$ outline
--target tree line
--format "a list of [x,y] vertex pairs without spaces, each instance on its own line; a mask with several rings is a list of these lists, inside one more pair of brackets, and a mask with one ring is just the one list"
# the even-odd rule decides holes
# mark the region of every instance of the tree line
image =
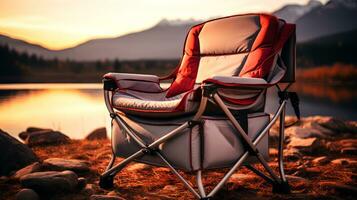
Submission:
[[[50,76],[53,81],[61,81],[66,76],[70,82],[71,77],[75,77],[82,82],[97,82],[102,75],[110,71],[119,72],[153,74],[161,76],[169,74],[180,63],[179,59],[161,60],[134,60],[132,61],[116,59],[112,60],[82,61],[69,60],[47,59],[37,55],[24,52],[18,52],[6,45],[0,45],[0,82],[21,82],[21,78],[27,77],[23,82],[32,81],[36,82]],[[324,42],[316,41],[297,45],[297,67],[301,69],[322,66],[332,66],[337,63],[342,66],[344,65],[357,66],[357,57],[354,55],[357,50],[357,43],[350,40],[350,34],[340,38],[336,43],[336,38],[327,38]]]
[[2,45],[0,48],[0,82],[17,82],[18,78],[32,76],[34,77],[42,75],[45,79],[47,76],[56,77],[60,80],[60,76],[74,76],[78,78],[79,74],[81,78],[90,82],[98,80],[92,80],[92,77],[100,77],[104,74],[111,71],[117,72],[136,73],[156,74],[161,76],[169,74],[179,63],[179,59],[157,60],[134,60],[132,61],[115,59],[111,60],[83,61],[66,60],[52,59],[45,59],[34,54],[29,54],[25,52],[17,52],[16,50],[12,49],[6,45]]

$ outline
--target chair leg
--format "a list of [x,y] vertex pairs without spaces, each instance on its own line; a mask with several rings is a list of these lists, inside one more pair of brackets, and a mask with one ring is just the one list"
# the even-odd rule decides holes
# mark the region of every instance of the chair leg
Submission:
[[[114,179],[114,175],[109,175],[107,176],[100,176],[99,185],[101,188],[105,189],[109,189],[113,187],[114,185],[113,183]],[[107,171],[112,168],[113,165],[115,161],[116,157],[114,153],[115,152],[112,152],[111,159],[107,166],[105,171]]]
[[114,153],[115,152],[112,152],[111,159],[107,166],[106,171],[108,171],[113,165],[116,159],[116,157]]
[[196,183],[201,197],[202,197],[201,199],[206,197],[206,193],[202,182],[202,170],[198,170],[196,176]]
[[289,184],[286,180],[286,182],[274,183],[273,186],[272,191],[273,193],[282,194],[289,194],[291,193],[291,189]]
[[279,130],[279,134],[278,153],[278,163],[279,171],[281,182],[282,183],[273,185],[273,192],[276,193],[288,194],[291,193],[290,185],[289,184],[286,178],[285,172],[284,169],[283,156],[284,142],[285,136],[284,138],[285,120],[285,105],[284,108],[281,113],[280,115]]
[[100,176],[99,183],[100,188],[105,189],[110,189],[114,187],[114,176],[112,175],[108,175],[106,176]]
[[[253,152],[253,155],[256,156],[265,169],[270,175],[274,181],[273,186],[273,191],[281,193],[289,193],[290,189],[289,185],[286,180],[285,175],[283,168],[282,152],[283,148],[284,134],[284,124],[285,112],[286,100],[282,101],[279,108],[270,122],[256,139],[252,141],[251,140],[244,131],[239,124],[230,111],[218,95],[214,93],[213,98],[218,105],[230,120],[240,136],[242,136],[243,141],[246,143],[250,151]],[[279,169],[280,177],[278,177],[270,167],[263,157],[259,152],[256,146],[260,140],[266,132],[271,127],[272,123],[276,121],[280,115],[280,131],[279,154]],[[213,196],[220,188],[229,177],[229,176],[223,179],[211,192],[208,196]],[[248,152],[241,157],[244,157],[244,155],[248,156]]]
[[[144,155],[145,154],[143,150],[140,150],[135,153],[122,161],[113,167],[110,167],[112,168],[106,170],[100,177],[99,184],[101,188],[105,189],[109,189],[113,187],[113,184],[114,176],[118,173],[127,165],[132,161]],[[114,163],[109,163],[112,164]]]

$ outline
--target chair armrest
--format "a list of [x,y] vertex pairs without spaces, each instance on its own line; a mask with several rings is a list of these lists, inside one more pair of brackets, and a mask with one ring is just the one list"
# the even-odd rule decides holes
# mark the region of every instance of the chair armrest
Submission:
[[112,79],[116,81],[125,80],[130,80],[143,81],[154,82],[158,83],[160,79],[158,76],[154,75],[141,74],[123,73],[108,73],[104,75],[103,78]]
[[[108,73],[103,76],[104,80],[112,80],[120,90],[132,90],[141,92],[158,93],[163,91],[163,90],[160,86],[159,80],[160,81],[159,77],[154,75],[139,74],[119,73]],[[105,84],[107,82],[109,81],[107,81],[103,83]],[[108,83],[106,84],[108,85],[110,84]],[[105,85],[104,86],[106,89]]]

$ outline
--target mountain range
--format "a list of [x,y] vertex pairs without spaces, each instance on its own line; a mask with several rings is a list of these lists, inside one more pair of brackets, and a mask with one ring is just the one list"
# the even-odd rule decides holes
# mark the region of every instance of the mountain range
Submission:
[[[181,57],[184,40],[187,32],[191,26],[200,22],[195,20],[168,20],[164,19],[153,27],[145,30],[113,38],[107,38],[90,40],[74,47],[55,51],[47,49],[39,45],[33,44],[6,36],[0,34],[0,45],[7,45],[11,48],[21,52],[25,52],[38,55],[48,59],[52,58],[67,59],[82,61],[113,59],[117,58],[123,60],[148,59],[169,59]],[[297,27],[297,36],[298,42],[307,42],[311,40],[315,40],[321,37],[337,34],[357,29],[357,0],[331,0],[324,5],[315,0],[311,0],[305,5],[287,5],[272,13],[290,23],[296,23]]]

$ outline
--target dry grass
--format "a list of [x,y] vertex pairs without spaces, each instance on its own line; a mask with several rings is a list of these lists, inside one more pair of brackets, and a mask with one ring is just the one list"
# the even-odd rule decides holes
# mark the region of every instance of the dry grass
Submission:
[[[356,186],[357,169],[357,165],[339,165],[329,164],[318,166],[314,165],[311,160],[318,156],[326,155],[331,159],[341,157],[338,145],[334,145],[331,151],[312,155],[304,155],[301,159],[295,160],[286,160],[286,174],[295,175],[305,179],[292,178],[290,181],[293,191],[291,195],[284,195],[272,194],[270,185],[265,182],[260,178],[244,168],[243,168],[236,173],[250,175],[249,180],[240,180],[235,178],[231,179],[217,195],[215,199],[321,199],[338,199],[345,198],[353,199],[353,194],[347,194],[337,190],[329,188],[323,182],[330,181]],[[194,199],[191,193],[187,191],[182,183],[178,181],[176,177],[170,173],[167,168],[146,166],[138,170],[127,168],[118,174],[115,179],[115,187],[114,191],[119,195],[127,199]],[[99,174],[103,172],[110,158],[111,150],[109,140],[90,141],[82,140],[74,140],[69,144],[54,146],[37,147],[32,148],[41,160],[52,157],[71,158],[86,160],[91,164],[91,171],[80,175],[85,177],[89,184],[93,184],[93,187],[96,194],[105,194],[109,192],[98,187]],[[214,187],[227,170],[211,171],[204,175],[204,182],[210,191]],[[5,199],[13,199],[20,186],[15,182],[4,184],[0,184],[0,187],[3,191],[1,196]],[[61,195],[56,195],[51,199],[88,199],[88,194],[81,192],[73,194]],[[270,165],[276,170],[277,166],[276,161],[276,150],[272,149]],[[194,178],[188,174],[183,175],[194,183]],[[349,156],[349,158],[356,160],[357,156]],[[338,144],[338,140],[334,139],[334,144]],[[323,141],[327,145],[331,141]],[[341,136],[340,140],[345,137]],[[271,143],[275,143],[273,139]]]
[[297,79],[301,81],[311,81],[315,82],[334,83],[343,83],[345,84],[349,82],[356,83],[357,71],[357,66],[338,63],[333,64],[335,65],[329,66],[323,66],[311,68],[303,69],[298,69],[297,72]]

